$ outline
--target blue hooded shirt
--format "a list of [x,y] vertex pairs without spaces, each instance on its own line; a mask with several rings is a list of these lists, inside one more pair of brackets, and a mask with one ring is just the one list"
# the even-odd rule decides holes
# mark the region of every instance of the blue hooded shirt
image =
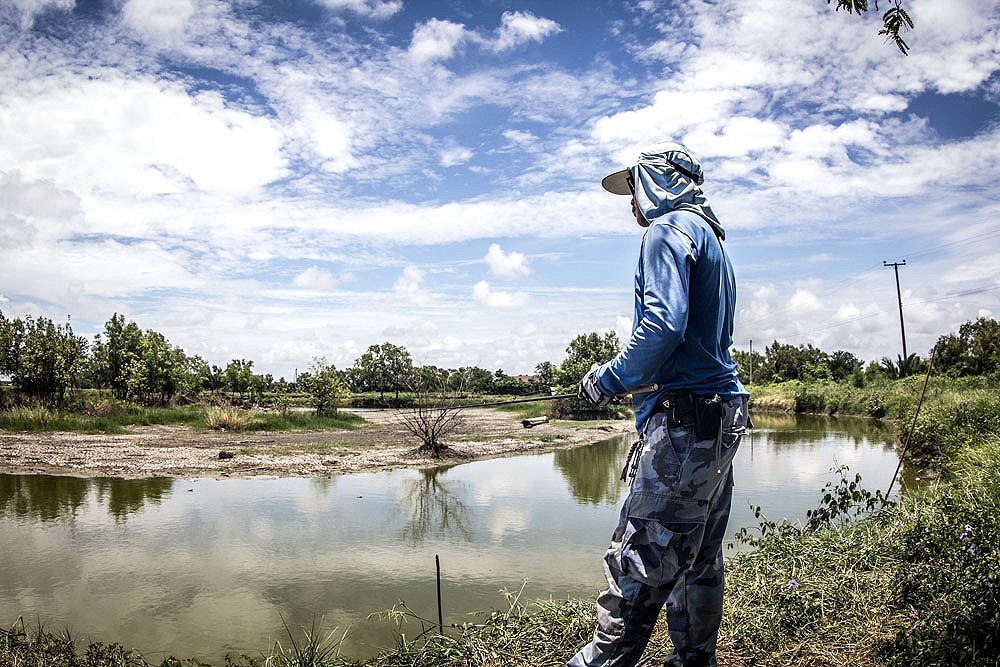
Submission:
[[634,396],[637,426],[640,430],[666,392],[679,389],[699,395],[719,395],[724,398],[748,394],[738,377],[731,353],[736,296],[734,271],[722,245],[724,230],[698,187],[703,179],[700,165],[681,145],[665,144],[642,154],[639,163],[630,169],[635,186],[635,202],[649,224],[642,241],[635,281],[635,306],[632,332],[621,353],[598,369],[596,380],[601,390],[610,395],[620,395],[643,385],[658,384],[657,391]]

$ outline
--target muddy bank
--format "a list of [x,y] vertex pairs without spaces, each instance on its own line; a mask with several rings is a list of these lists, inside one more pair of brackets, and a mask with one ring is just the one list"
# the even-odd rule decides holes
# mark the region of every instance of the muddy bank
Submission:
[[221,432],[178,426],[139,427],[124,435],[94,435],[70,433],[32,434],[0,431],[0,472],[18,474],[52,474],[85,477],[115,477],[122,478],[171,477],[178,478],[276,476],[283,477],[306,477],[440,465],[528,452],[541,452],[587,444],[634,431],[633,421],[556,421],[525,429],[516,415],[489,409],[471,409],[466,411],[462,425],[443,440],[449,449],[441,459],[418,453],[418,441],[402,427],[396,414],[390,411],[352,410],[368,420],[362,426],[348,430],[273,432]]

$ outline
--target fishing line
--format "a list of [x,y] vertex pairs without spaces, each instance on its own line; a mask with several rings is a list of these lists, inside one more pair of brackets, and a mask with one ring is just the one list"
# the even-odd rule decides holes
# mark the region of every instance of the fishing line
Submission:
[[932,348],[924,381],[923,386],[918,403],[915,409],[914,417],[903,448],[900,454],[899,462],[888,487],[885,494],[886,499],[888,499],[889,494],[901,469],[914,432],[916,427],[917,421],[925,396],[929,380],[932,373],[935,353],[935,348]]

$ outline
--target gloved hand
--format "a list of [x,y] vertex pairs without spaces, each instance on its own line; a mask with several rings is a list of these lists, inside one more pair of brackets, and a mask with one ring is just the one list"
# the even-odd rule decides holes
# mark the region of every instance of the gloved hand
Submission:
[[579,383],[578,392],[578,398],[586,400],[593,405],[598,407],[602,407],[611,403],[616,398],[603,393],[597,384],[596,377],[596,372],[601,367],[597,364],[594,364]]

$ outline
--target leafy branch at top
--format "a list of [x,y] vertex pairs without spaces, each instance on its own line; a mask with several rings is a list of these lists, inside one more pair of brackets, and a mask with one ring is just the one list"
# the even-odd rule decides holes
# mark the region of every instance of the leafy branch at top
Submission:
[[[909,47],[900,34],[913,28],[914,23],[905,9],[901,4],[901,0],[892,0],[892,6],[884,12],[882,19],[883,27],[878,33],[893,41],[904,55],[908,55]],[[844,9],[849,13],[863,14],[869,10],[869,0],[837,0],[836,10]],[[875,11],[878,11],[878,0],[873,0],[872,5]],[[826,0],[829,4],[834,0]]]

